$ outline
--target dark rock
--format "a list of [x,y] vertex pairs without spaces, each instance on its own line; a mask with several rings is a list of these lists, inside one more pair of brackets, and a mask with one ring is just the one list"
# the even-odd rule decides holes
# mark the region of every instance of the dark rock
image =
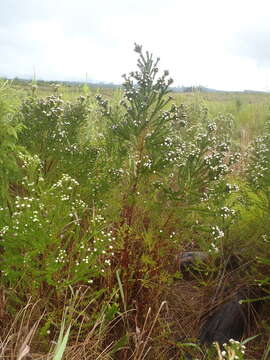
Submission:
[[225,343],[232,339],[240,341],[244,333],[250,325],[254,316],[252,316],[252,309],[257,311],[260,305],[260,301],[252,303],[241,303],[241,300],[247,300],[250,294],[250,290],[245,292],[238,292],[233,299],[225,303],[216,309],[214,313],[208,318],[202,327],[200,332],[199,339],[202,344],[210,345],[214,342],[218,342],[221,346]]
[[194,264],[199,263],[205,262],[209,257],[209,255],[207,252],[199,251],[194,251],[190,252],[184,252],[180,255],[179,262],[179,269],[181,272],[187,270],[187,269],[192,267]]
[[227,342],[231,339],[240,340],[242,337],[247,325],[246,315],[243,309],[243,305],[240,305],[237,300],[233,300],[229,302],[222,305],[206,322],[202,328],[200,334],[199,339],[201,343],[209,345],[213,343],[213,342],[217,342],[221,345]]

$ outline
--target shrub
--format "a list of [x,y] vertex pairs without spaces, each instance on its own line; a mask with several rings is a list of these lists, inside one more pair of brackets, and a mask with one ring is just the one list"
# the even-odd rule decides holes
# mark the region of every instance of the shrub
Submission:
[[12,287],[20,283],[21,295],[26,290],[34,294],[48,287],[57,291],[65,288],[69,285],[86,284],[92,283],[95,278],[101,276],[105,269],[110,263],[109,259],[113,251],[111,231],[106,230],[106,223],[102,216],[97,213],[89,218],[89,209],[87,205],[80,197],[77,190],[79,183],[68,175],[64,175],[49,188],[41,184],[43,178],[39,178],[38,184],[25,180],[24,185],[30,195],[24,196],[16,196],[14,206],[15,210],[12,215],[9,225],[2,232],[2,247],[4,251],[2,258],[2,271],[6,283]]
[[53,95],[45,98],[30,97],[24,101],[21,107],[21,113],[23,124],[26,126],[20,135],[19,140],[28,150],[32,155],[37,154],[42,161],[44,174],[47,175],[53,172],[58,175],[67,172],[78,179],[82,179],[90,171],[97,154],[97,150],[91,147],[86,143],[82,143],[80,137],[82,128],[86,126],[89,119],[90,110],[89,97],[81,96],[73,103],[63,101],[60,96]]
[[19,175],[19,168],[17,162],[17,155],[19,151],[23,151],[23,148],[18,145],[17,139],[18,135],[22,130],[22,124],[14,118],[14,110],[8,101],[8,94],[9,88],[7,83],[1,84],[0,82],[0,185],[0,200],[3,206],[9,198],[9,193],[8,189],[10,183],[16,179]]

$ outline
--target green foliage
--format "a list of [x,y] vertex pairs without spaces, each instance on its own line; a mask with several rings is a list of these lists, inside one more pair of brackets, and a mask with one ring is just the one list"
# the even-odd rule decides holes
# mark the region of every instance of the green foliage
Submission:
[[141,48],[137,46],[136,49],[139,54],[138,67],[138,71],[129,73],[129,76],[124,75],[125,81],[123,85],[124,91],[123,98],[120,102],[121,110],[117,106],[114,110],[108,105],[108,101],[104,100],[99,94],[97,97],[98,102],[102,110],[102,114],[107,120],[108,124],[106,137],[108,142],[113,138],[117,145],[117,156],[122,155],[128,162],[130,176],[129,177],[132,182],[137,180],[146,173],[152,173],[163,169],[165,165],[165,160],[162,154],[162,147],[160,146],[166,137],[172,130],[170,127],[171,118],[168,118],[167,112],[162,111],[166,106],[171,98],[165,98],[169,91],[168,89],[173,80],[167,79],[168,75],[167,71],[160,77],[156,79],[158,71],[157,67],[159,59],[154,60],[152,55],[147,52],[145,57],[141,51]]
[[22,121],[25,126],[20,136],[19,140],[27,149],[32,155],[37,154],[42,161],[44,175],[50,174],[54,169],[54,173],[60,175],[67,172],[78,179],[85,177],[92,167],[98,153],[98,149],[92,148],[86,142],[82,143],[80,139],[82,129],[88,122],[90,111],[89,97],[81,96],[73,103],[63,101],[59,95],[53,95],[43,98],[30,97],[24,101],[21,107],[21,111]]
[[[44,183],[44,179],[40,176],[36,176],[36,181],[32,182],[29,177],[24,177],[23,183],[27,196],[16,196],[14,203],[14,210],[8,225],[1,229],[3,254],[1,260],[5,283],[12,287],[17,284],[23,293],[25,289],[30,289],[33,294],[40,291],[46,286],[50,286],[58,291],[70,285],[81,283],[91,284],[94,278],[101,276],[105,269],[110,263],[111,243],[111,233],[106,231],[106,225],[103,218],[97,213],[90,216],[88,205],[81,199],[77,190],[79,183],[68,175],[64,175],[55,183],[48,188]],[[30,168],[34,166],[38,159],[28,157],[24,164]]]
[[70,324],[66,330],[65,335],[64,333],[65,327],[65,323],[64,319],[61,325],[61,327],[59,337],[57,341],[56,346],[54,353],[53,360],[61,360],[63,357],[64,352],[66,348],[69,336],[70,330],[71,330],[71,326]]
[[[20,137],[20,141],[24,144],[31,153],[39,155],[40,154],[46,158],[53,152],[58,153],[58,147],[61,147],[61,143],[63,136],[61,136],[61,129],[58,120],[64,112],[63,101],[58,97],[54,96],[50,96],[44,99],[39,99],[32,97],[23,102],[21,111],[25,128]],[[39,141],[36,140],[38,136]]]
[[17,140],[18,134],[22,129],[20,122],[16,121],[14,117],[14,111],[8,101],[8,90],[9,92],[8,84],[5,83],[0,85],[0,152],[0,201],[4,202],[9,198],[8,189],[9,183],[15,180],[16,176],[18,176],[19,170],[17,163],[17,154],[22,148],[17,144]]
[[270,182],[270,121],[268,120],[265,125],[264,131],[264,135],[257,137],[254,141],[249,150],[249,155],[247,171],[247,175],[250,186],[254,189],[263,191],[267,194],[269,192]]
[[[240,157],[240,153],[233,153],[231,147],[231,139],[232,117],[229,115],[218,115],[214,120],[207,118],[207,110],[203,107],[199,107],[195,110],[192,106],[184,108],[180,107],[181,114],[178,119],[182,126],[177,134],[177,150],[173,153],[169,153],[170,160],[173,164],[177,179],[177,183],[178,191],[174,192],[174,196],[178,196],[182,203],[188,204],[198,203],[203,194],[204,201],[208,197],[209,189],[213,186],[217,187],[219,181],[223,180],[230,172],[232,166]],[[167,143],[173,140],[167,139]]]
[[254,193],[250,200],[251,205],[250,208],[256,211],[256,216],[255,227],[257,230],[257,237],[256,241],[260,246],[260,250],[257,256],[258,266],[257,281],[265,288],[267,293],[269,294],[268,286],[270,285],[269,268],[270,263],[268,258],[269,250],[270,228],[269,216],[270,214],[270,123],[268,119],[265,124],[263,135],[256,138],[249,148],[248,157],[248,162],[246,170],[246,174],[249,187]]

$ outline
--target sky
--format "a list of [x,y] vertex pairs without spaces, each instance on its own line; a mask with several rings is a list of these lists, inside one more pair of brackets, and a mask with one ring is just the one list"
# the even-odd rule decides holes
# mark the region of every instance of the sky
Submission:
[[35,78],[46,80],[72,80],[122,83],[122,73],[127,73],[136,69],[137,54],[133,51],[135,42],[161,59],[159,66],[161,70],[169,70],[171,76],[174,80],[174,86],[196,86],[200,85],[220,90],[250,90],[270,91],[270,0],[108,0],[0,0],[0,76],[10,77]]

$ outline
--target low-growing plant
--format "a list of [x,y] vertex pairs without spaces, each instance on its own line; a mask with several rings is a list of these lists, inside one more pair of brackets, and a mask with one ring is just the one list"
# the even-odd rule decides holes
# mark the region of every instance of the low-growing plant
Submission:
[[223,351],[220,347],[218,343],[215,344],[217,350],[218,358],[220,360],[244,360],[245,351],[246,347],[244,344],[234,340],[235,339],[230,339],[229,343],[227,344],[223,344]]

